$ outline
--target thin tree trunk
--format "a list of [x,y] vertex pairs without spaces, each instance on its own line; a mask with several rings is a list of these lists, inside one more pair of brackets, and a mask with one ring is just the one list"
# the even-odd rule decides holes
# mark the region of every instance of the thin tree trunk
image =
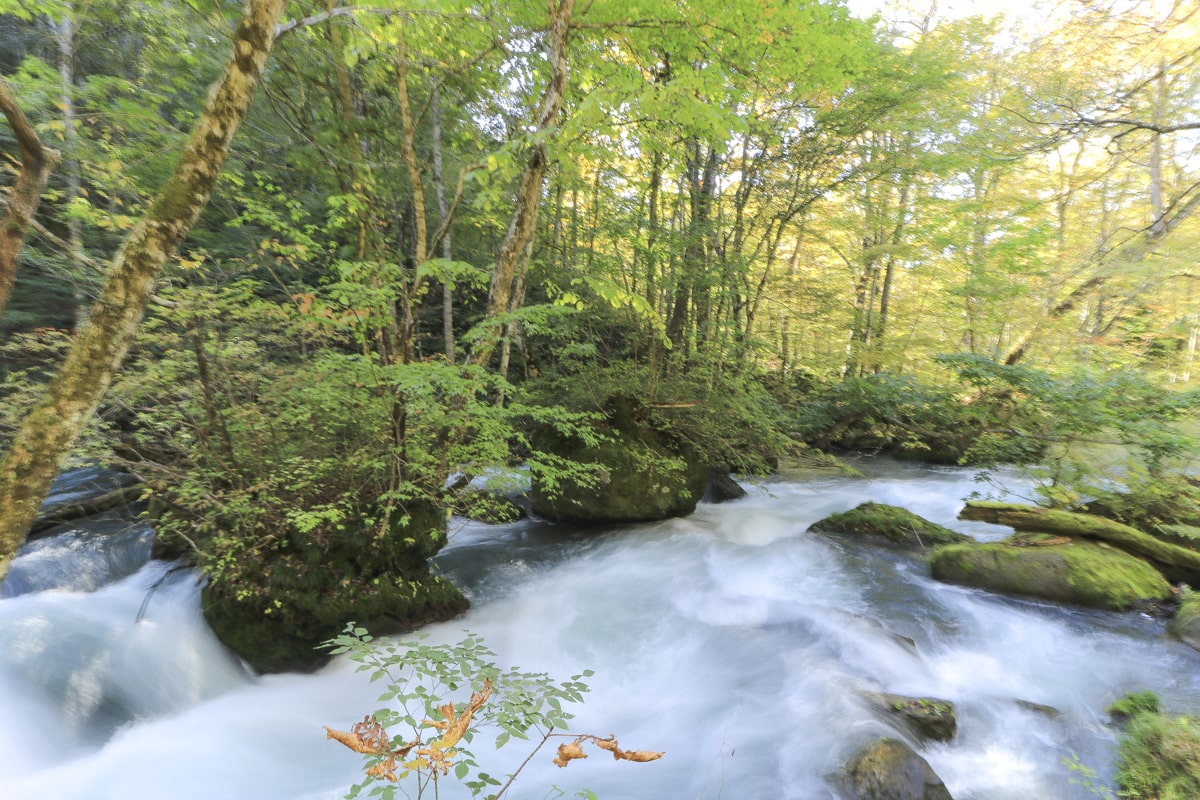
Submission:
[[[78,128],[73,94],[74,84],[74,44],[75,30],[72,5],[68,2],[62,21],[53,24],[59,54],[58,69],[61,85],[61,105],[65,151],[64,167],[67,182],[66,203],[68,207],[82,194],[82,180],[78,149]],[[70,275],[76,286],[74,293],[76,304],[76,328],[81,327],[86,318],[86,295],[81,284],[84,270],[82,223],[76,214],[68,215],[67,253],[70,263]]]
[[8,197],[8,206],[4,217],[0,224],[0,314],[2,314],[15,284],[21,250],[25,236],[32,224],[49,176],[60,159],[60,154],[55,150],[45,148],[4,80],[0,77],[0,108],[14,132],[21,153],[21,168]]
[[[1147,237],[1152,241],[1162,238],[1166,233],[1166,219],[1164,205],[1163,178],[1163,134],[1155,131],[1152,135],[1149,171],[1149,193],[1151,220]],[[1156,80],[1156,95],[1153,113],[1154,122],[1160,125],[1165,115],[1168,98],[1166,70],[1166,63],[1161,63]]]
[[[445,232],[441,241],[442,257],[447,260],[452,259],[452,245],[451,232],[447,223],[449,215],[447,204],[443,167],[442,140],[442,124],[440,98],[440,92],[436,84],[432,90],[431,105],[433,159],[433,170],[435,185],[435,191],[439,212],[439,225]],[[455,363],[454,310],[454,292],[452,283],[448,281],[443,284],[443,327],[444,349],[447,360],[451,363]]]
[[567,41],[575,0],[548,0],[550,15],[550,51],[551,75],[542,97],[542,105],[533,138],[521,176],[514,209],[508,230],[499,250],[490,288],[485,318],[487,328],[470,355],[469,362],[481,366],[486,365],[503,334],[503,324],[499,319],[511,310],[519,262],[533,236],[548,158],[547,147],[542,138],[555,123],[564,100],[567,81]]
[[223,74],[208,95],[205,106],[174,171],[113,258],[105,286],[57,374],[26,418],[0,465],[0,581],[6,575],[54,479],[111,382],[132,342],[157,278],[205,207],[228,156],[234,135],[245,116],[272,45],[285,0],[251,0],[233,38],[232,53]]

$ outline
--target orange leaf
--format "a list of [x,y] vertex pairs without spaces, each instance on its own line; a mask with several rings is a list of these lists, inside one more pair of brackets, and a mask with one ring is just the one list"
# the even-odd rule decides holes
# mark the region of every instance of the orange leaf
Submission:
[[578,742],[562,743],[558,748],[558,755],[552,762],[560,768],[567,766],[568,761],[587,758],[587,754],[582,749]]

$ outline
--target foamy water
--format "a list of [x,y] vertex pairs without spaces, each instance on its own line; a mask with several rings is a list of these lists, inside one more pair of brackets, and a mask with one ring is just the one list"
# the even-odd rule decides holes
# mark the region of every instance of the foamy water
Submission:
[[[839,768],[867,738],[897,734],[868,710],[861,693],[873,689],[952,700],[958,708],[959,737],[920,750],[959,800],[1087,799],[1062,761],[1073,756],[1106,775],[1116,746],[1103,709],[1124,692],[1151,688],[1176,710],[1197,708],[1200,653],[1165,638],[1162,623],[1127,614],[1108,614],[1013,600],[933,582],[919,556],[805,532],[815,520],[870,500],[898,505],[986,540],[1003,535],[1003,529],[954,521],[963,497],[978,489],[969,471],[883,464],[872,478],[762,484],[734,503],[703,506],[690,518],[583,534],[532,522],[499,528],[460,522],[438,565],[471,595],[474,608],[459,620],[426,629],[435,640],[454,641],[467,629],[482,636],[504,664],[563,678],[592,668],[586,703],[576,709],[574,731],[617,736],[625,747],[667,751],[665,759],[647,764],[616,763],[601,752],[560,771],[545,752],[531,762],[511,797],[540,798],[587,789],[608,800],[834,798]],[[154,565],[98,590],[40,590],[0,600],[0,794],[5,800],[338,799],[360,777],[358,756],[324,739],[323,725],[346,728],[376,707],[379,690],[341,661],[314,675],[251,676],[224,652],[200,619],[194,575]],[[527,752],[515,745],[493,754],[483,736],[472,749],[486,769],[499,776],[513,770]],[[468,797],[443,782],[440,798]]]

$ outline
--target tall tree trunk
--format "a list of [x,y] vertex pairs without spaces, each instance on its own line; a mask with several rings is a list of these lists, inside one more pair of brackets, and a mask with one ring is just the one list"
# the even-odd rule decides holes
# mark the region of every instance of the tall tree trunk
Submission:
[[[62,21],[53,24],[58,50],[58,69],[61,85],[61,105],[65,151],[64,167],[67,182],[66,203],[68,207],[82,194],[82,180],[78,149],[78,129],[74,100],[74,68],[75,52],[74,45],[75,29],[72,6],[68,2]],[[87,295],[80,283],[84,268],[82,221],[72,213],[67,219],[68,233],[67,240],[71,279],[77,283],[74,295],[76,303],[76,328],[81,327],[86,318]]]
[[[439,225],[445,231],[441,241],[442,257],[449,261],[452,257],[452,241],[450,228],[448,224],[449,211],[446,200],[446,193],[443,166],[442,139],[442,124],[440,98],[440,92],[436,84],[432,90],[431,108],[433,159],[433,169],[436,197],[439,213]],[[448,281],[443,284],[443,328],[444,350],[447,359],[451,364],[456,361],[453,312],[454,294],[453,284]]]
[[520,180],[514,209],[507,232],[500,248],[492,277],[485,317],[487,328],[470,355],[469,362],[481,366],[486,365],[502,335],[503,323],[498,319],[510,311],[516,287],[517,269],[523,255],[534,234],[548,157],[547,148],[543,138],[556,121],[564,99],[567,82],[567,41],[575,0],[547,0],[550,16],[550,51],[551,75],[542,96],[542,105]]
[[45,148],[4,80],[0,78],[0,108],[12,128],[20,150],[21,168],[9,194],[7,211],[0,223],[0,314],[2,314],[15,283],[19,264],[19,257],[25,236],[32,225],[47,179],[61,157],[56,150]]
[[286,0],[251,0],[233,37],[232,53],[223,74],[209,94],[202,113],[185,146],[175,170],[113,258],[105,285],[83,328],[79,331],[62,366],[22,425],[0,465],[0,581],[5,576],[54,479],[111,382],[132,341],[159,274],[200,215],[229,156],[232,140],[248,108],[274,40],[274,32]]
[[[1164,203],[1163,178],[1163,141],[1164,135],[1156,130],[1152,135],[1149,169],[1150,224],[1147,237],[1152,241],[1160,239],[1166,234],[1166,219]],[[1168,101],[1167,66],[1164,61],[1160,65],[1155,85],[1156,89],[1153,122],[1161,125],[1166,114]]]

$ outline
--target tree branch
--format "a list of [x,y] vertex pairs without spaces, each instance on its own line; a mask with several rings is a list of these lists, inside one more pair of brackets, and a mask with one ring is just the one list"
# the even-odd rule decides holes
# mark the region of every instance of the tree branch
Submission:
[[45,148],[4,80],[0,77],[0,108],[12,128],[19,146],[21,157],[21,167],[10,193],[6,215],[0,223],[0,313],[2,313],[15,283],[20,254],[25,236],[33,223],[43,190],[54,167],[59,163],[61,156],[57,150]]

